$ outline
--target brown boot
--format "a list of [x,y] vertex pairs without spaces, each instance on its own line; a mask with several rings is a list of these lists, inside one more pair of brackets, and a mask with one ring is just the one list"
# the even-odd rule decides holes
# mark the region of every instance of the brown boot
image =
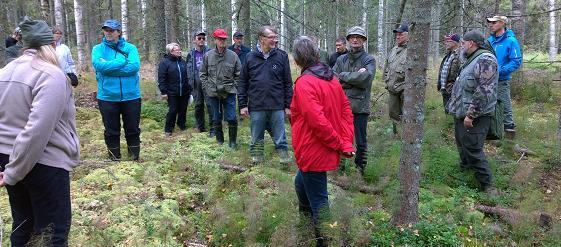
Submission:
[[515,139],[515,135],[516,133],[514,129],[505,129],[505,138],[509,140],[513,140]]

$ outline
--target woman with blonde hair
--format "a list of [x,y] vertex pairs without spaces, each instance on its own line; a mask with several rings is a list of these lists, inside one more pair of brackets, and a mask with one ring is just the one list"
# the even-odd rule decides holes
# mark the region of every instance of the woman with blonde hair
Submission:
[[168,105],[168,111],[166,118],[165,126],[164,130],[167,137],[171,136],[176,122],[181,131],[186,129],[186,114],[189,98],[191,91],[188,81],[187,65],[186,61],[182,58],[182,54],[180,45],[176,43],[171,43],[166,46],[166,53],[158,68],[158,86],[164,99],[167,99]]
[[45,21],[35,21],[26,17],[20,25],[22,31],[24,48],[23,55],[0,70],[0,187],[5,186],[8,193],[13,221],[11,238],[11,246],[25,246],[32,242],[44,246],[67,246],[71,220],[70,183],[69,173],[79,162],[79,142],[76,130],[75,117],[76,113],[71,86],[64,72],[60,69],[55,49],[52,45],[54,40],[52,31]]

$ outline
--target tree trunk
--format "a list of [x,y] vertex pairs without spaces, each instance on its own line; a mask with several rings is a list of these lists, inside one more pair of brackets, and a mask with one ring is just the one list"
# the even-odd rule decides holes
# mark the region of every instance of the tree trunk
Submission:
[[85,37],[83,21],[82,14],[82,9],[81,0],[73,0],[74,4],[74,14],[76,30],[77,50],[78,60],[79,66],[79,70],[84,71],[88,71],[88,63],[86,58],[85,45],[86,47],[85,41]]
[[206,20],[205,1],[203,0],[201,0],[201,27],[202,31],[207,31],[206,28]]
[[395,22],[395,27],[398,28],[402,21],[403,15],[405,8],[406,2],[408,1],[404,0],[400,0],[399,7],[397,14],[396,23]]
[[121,13],[122,37],[126,40],[128,40],[128,7],[127,0],[121,0]]
[[[9,30],[11,29],[9,25],[10,21],[8,19],[7,13],[8,1],[10,0],[0,0],[0,33],[5,34],[11,34],[13,30]],[[2,68],[5,64],[6,60],[5,53],[5,46],[1,44],[0,45],[0,68]]]
[[[362,17],[362,27],[363,27],[365,31],[367,36],[368,36],[368,0],[363,0],[362,7],[362,12],[363,10]],[[368,46],[369,48],[368,42],[368,38],[365,42],[364,46],[365,52],[369,53],[368,52]]]
[[[340,19],[339,8],[339,4],[340,0],[336,0],[335,5],[335,19],[336,23],[335,28],[335,34],[336,32],[335,38],[337,38],[341,35],[340,32]],[[384,0],[379,0],[383,3]]]
[[549,61],[551,62],[556,60],[557,51],[556,38],[556,15],[554,10],[555,8],[555,0],[548,0],[549,5],[548,8],[551,12],[549,14]]
[[65,30],[66,32],[66,28],[64,24],[63,17],[63,7],[62,0],[54,0],[55,20],[55,25],[63,31],[63,38],[62,36],[63,41],[65,40],[64,38],[66,35]]
[[16,0],[16,24],[17,24],[22,21],[24,16],[27,14],[26,11],[25,4],[25,0]]
[[300,35],[304,35],[306,32],[306,27],[305,29],[306,23],[306,0],[302,0],[300,1],[301,7],[301,22],[300,31]]
[[240,18],[238,19],[242,20],[242,21],[238,23],[238,27],[244,34],[244,39],[247,45],[251,46],[254,41],[253,41],[251,36],[252,30],[251,31],[250,4],[250,0],[240,0]]
[[526,6],[526,1],[524,0],[511,0],[512,6],[512,13],[513,17],[511,18],[512,28],[520,45],[520,48],[523,49],[523,45],[525,41],[525,20],[523,16],[525,14]]
[[429,44],[429,32],[425,31],[430,28],[432,0],[418,0],[413,3],[414,12],[410,28],[411,40],[409,41],[406,68],[405,78],[406,83],[404,93],[402,146],[399,171],[398,176],[400,182],[399,197],[399,206],[392,218],[393,225],[400,225],[415,224],[419,218],[418,210],[419,194],[419,187],[421,160],[421,148],[423,136],[424,108],[425,93],[427,69],[427,60]]
[[239,18],[238,15],[238,5],[236,0],[230,0],[231,8],[231,34],[232,34],[238,30],[237,23]]
[[440,49],[440,39],[441,41],[440,32],[441,24],[440,19],[441,21],[441,16],[442,0],[435,0],[434,4],[431,11],[431,18],[432,16],[431,24],[431,38],[432,42],[430,48],[431,46],[431,56],[432,64],[435,64],[439,58],[440,54],[439,55]]
[[165,2],[164,0],[166,13],[165,15],[166,37],[166,41],[167,43],[176,42],[178,41],[178,26],[177,11],[178,1],[176,0],[166,0]]
[[459,17],[458,31],[460,34],[464,34],[465,32],[464,24],[465,6],[465,0],[460,0],[459,4],[459,8],[458,19]]
[[[153,10],[154,20],[155,21],[154,26],[154,30],[153,28],[154,33],[150,34],[154,37],[154,49],[156,55],[154,61],[154,68],[158,68],[159,63],[163,58],[165,54],[166,36],[165,32],[156,32],[156,25],[166,22],[165,17],[166,16],[161,13],[165,13],[165,5],[164,1],[154,0],[153,5],[150,9]],[[160,92],[156,86],[155,96],[158,97],[160,96]],[[157,74],[156,72],[154,80],[157,81]]]
[[42,18],[51,25],[53,24],[51,23],[50,22],[50,7],[49,0],[40,0],[41,12]]
[[281,0],[280,3],[280,27],[280,48],[284,50],[288,49],[287,48],[286,43],[286,24],[285,11],[285,7],[286,5],[285,0]]
[[109,17],[110,19],[114,19],[113,16],[113,7],[112,0],[109,0],[108,3],[108,7]]
[[385,25],[384,22],[384,0],[379,0],[378,7],[378,20],[377,31],[378,36],[377,39],[378,45],[377,43],[378,51],[378,64],[382,66],[382,71],[384,70],[383,65],[386,58],[385,52],[386,48],[385,49],[384,30]]
[[[147,15],[146,11],[147,7],[147,0],[140,0],[140,13],[142,32],[143,32],[143,36],[147,38],[147,23],[146,21]],[[149,50],[149,43],[146,38],[143,38],[141,41],[143,50],[144,58],[148,61],[150,57]]]
[[[559,121],[557,133],[557,137],[558,143],[559,141],[561,145],[561,110],[560,108],[559,117]],[[560,146],[560,150],[561,152],[561,148]],[[561,156],[561,153],[560,154]]]

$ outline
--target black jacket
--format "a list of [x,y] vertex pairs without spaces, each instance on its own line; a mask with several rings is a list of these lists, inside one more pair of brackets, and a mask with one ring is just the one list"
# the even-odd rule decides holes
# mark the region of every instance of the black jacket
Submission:
[[331,54],[329,58],[328,65],[332,68],[333,68],[336,62],[338,57],[340,56],[348,53],[348,50],[346,50],[342,53],[335,52]]
[[158,86],[162,94],[166,94],[169,96],[188,96],[191,92],[191,87],[188,82],[187,64],[186,61],[181,58],[177,58],[169,55],[165,55],[163,60],[160,62],[158,70]]
[[[196,85],[200,85],[199,70],[196,65],[195,53],[196,49],[194,48],[188,53],[187,58],[187,63],[189,80],[189,84],[192,88],[196,88]],[[204,46],[203,49],[203,59],[205,54],[210,50],[207,46]]]
[[[238,57],[240,60],[242,67],[245,62],[245,59],[246,55],[252,50],[248,47],[243,45],[241,45],[239,54],[237,52]],[[231,45],[226,48],[235,52],[234,47],[234,45]]]
[[247,54],[245,64],[242,65],[242,70],[238,87],[238,98],[239,108],[249,107],[249,110],[282,110],[290,107],[293,92],[290,66],[287,53],[279,49],[272,49],[268,58],[266,60],[260,51],[252,51]]

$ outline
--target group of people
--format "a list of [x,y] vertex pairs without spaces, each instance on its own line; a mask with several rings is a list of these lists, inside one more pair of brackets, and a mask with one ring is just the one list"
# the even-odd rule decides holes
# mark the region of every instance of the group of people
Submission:
[[[289,117],[292,128],[292,144],[298,172],[295,177],[295,188],[301,213],[311,219],[318,246],[326,245],[320,226],[322,215],[329,211],[326,172],[338,169],[341,158],[354,158],[355,164],[362,175],[367,164],[367,124],[370,111],[371,89],[376,70],[376,60],[363,49],[367,36],[365,30],[358,26],[349,28],[346,37],[335,40],[336,52],[327,57],[319,48],[316,37],[298,36],[292,47],[292,56],[301,73],[293,84],[288,54],[277,47],[278,37],[276,29],[270,26],[262,26],[257,30],[258,42],[254,51],[243,45],[243,33],[234,32],[234,45],[227,46],[228,33],[220,27],[212,32],[213,44],[210,49],[206,45],[206,33],[202,31],[193,35],[193,48],[184,59],[180,44],[171,43],[166,46],[166,53],[158,68],[158,86],[168,106],[164,130],[165,136],[171,136],[176,125],[182,130],[186,128],[186,112],[190,96],[194,96],[196,127],[201,132],[206,131],[205,118],[209,118],[209,133],[220,144],[224,143],[223,119],[228,123],[229,148],[237,149],[238,115],[250,118],[251,141],[249,147],[252,163],[264,161],[264,132],[269,131],[282,164],[293,160],[288,153],[284,120]],[[10,237],[13,246],[23,246],[36,236],[47,231],[53,246],[67,246],[71,219],[69,173],[79,162],[79,142],[76,129],[73,93],[75,70],[69,49],[60,42],[62,30],[48,27],[46,22],[25,18],[9,41],[11,45],[20,44],[22,53],[0,71],[0,133],[0,186],[7,187],[15,230]],[[492,34],[487,40],[480,31],[469,31],[463,35],[451,34],[445,37],[447,53],[440,66],[437,88],[442,94],[445,112],[455,118],[455,135],[462,169],[473,169],[484,191],[492,190],[492,176],[482,148],[497,100],[505,105],[505,131],[514,133],[509,90],[510,75],[521,63],[520,49],[512,31],[505,28],[508,20],[504,15],[487,18]],[[103,38],[92,50],[92,61],[98,84],[97,100],[104,126],[104,138],[110,159],[121,160],[120,133],[122,120],[130,160],[138,160],[140,155],[140,115],[141,97],[139,75],[140,61],[137,48],[122,37],[120,22],[108,19],[102,26]],[[395,29],[396,45],[389,54],[383,76],[389,95],[389,113],[396,134],[401,123],[409,26],[403,24]]]

